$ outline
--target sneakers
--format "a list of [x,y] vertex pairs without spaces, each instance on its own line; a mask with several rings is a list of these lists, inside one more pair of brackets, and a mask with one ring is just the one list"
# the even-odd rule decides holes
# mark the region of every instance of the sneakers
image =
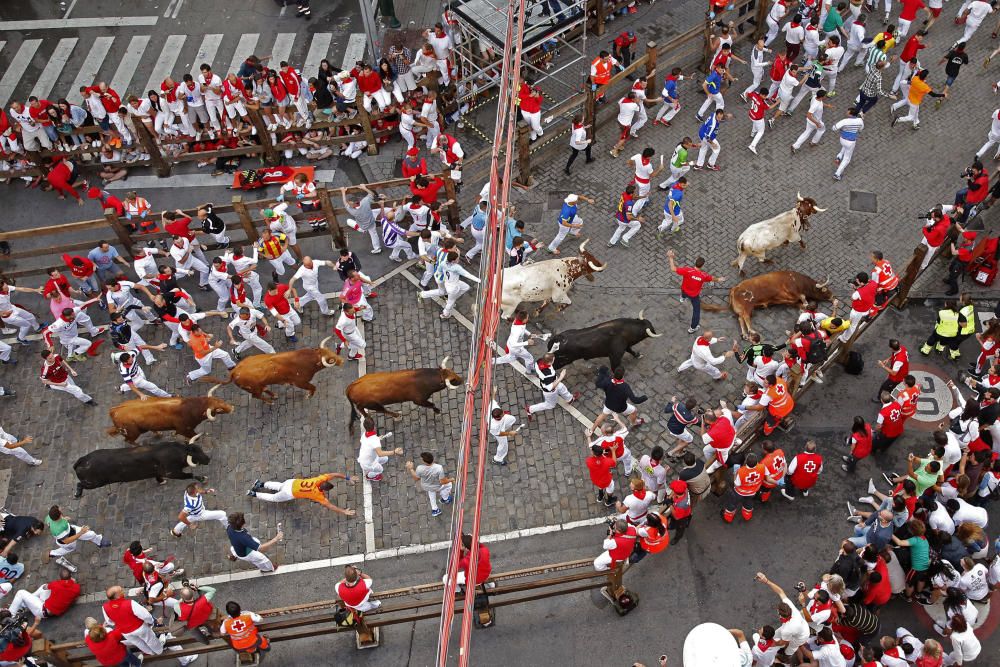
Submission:
[[367,477],[368,481],[373,482],[382,481],[383,477],[382,473],[374,476],[369,476]]
[[848,510],[849,515],[849,519],[859,518],[856,510],[850,502],[846,502]]
[[500,466],[504,466],[508,465],[506,460],[500,460],[492,459],[493,463]]
[[894,481],[898,475],[892,471],[888,473],[883,473],[883,477],[890,486],[894,486],[895,482]]
[[98,543],[99,548],[106,548],[112,546],[112,541],[106,537],[102,536],[99,545]]
[[716,165],[709,164],[705,166],[705,169],[716,172],[721,171],[720,167]]
[[618,500],[617,496],[609,495],[604,500],[604,504],[608,507],[614,507]]
[[453,496],[449,496],[448,498],[441,499],[442,504],[451,504],[455,501]]
[[256,491],[253,489],[248,489],[245,494],[249,497],[256,497]]
[[787,493],[786,489],[782,488],[780,492],[783,497],[791,501],[794,501],[794,497]]
[[873,504],[876,502],[872,496],[861,496],[858,500],[860,503]]
[[877,490],[873,480],[870,478],[868,481],[868,487],[867,487],[869,495],[873,495],[875,494]]
[[752,146],[754,145],[749,145],[748,148],[753,154],[757,155],[758,153],[756,147]]
[[773,119],[775,118],[771,118],[767,120],[767,123],[769,128],[773,128],[775,120]]
[[443,511],[439,508],[437,509],[432,509],[431,512],[431,516],[433,517],[437,517],[441,515]]
[[700,325],[696,325],[698,326],[688,328],[687,332],[690,334],[696,333],[697,331],[701,329]]

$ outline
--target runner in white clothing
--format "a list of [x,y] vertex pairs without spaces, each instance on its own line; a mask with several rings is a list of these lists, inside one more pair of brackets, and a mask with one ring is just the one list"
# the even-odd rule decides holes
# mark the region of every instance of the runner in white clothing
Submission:
[[[394,449],[386,450],[381,449],[381,439],[376,432],[374,420],[369,417],[365,417],[363,424],[365,432],[360,441],[360,450],[357,460],[362,471],[368,481],[381,481],[383,477],[384,465],[392,455],[399,456],[403,454],[403,449],[399,447]],[[392,435],[392,431],[381,437],[387,438]]]
[[628,161],[634,170],[633,182],[636,186],[636,196],[632,206],[632,213],[636,216],[640,215],[642,209],[648,201],[648,197],[651,189],[651,180],[659,175],[665,169],[664,161],[661,155],[659,166],[655,165],[652,160],[656,150],[648,146],[639,154],[633,155]]
[[349,303],[345,303],[339,316],[334,331],[339,339],[336,349],[338,355],[346,343],[348,350],[348,359],[353,360],[360,360],[364,356],[362,351],[366,348],[366,343],[357,326],[356,319],[356,312],[357,308]]
[[678,367],[678,371],[684,371],[692,367],[705,373],[715,380],[724,380],[728,378],[728,372],[720,371],[717,367],[734,354],[732,350],[726,351],[722,356],[714,356],[709,345],[725,341],[725,337],[715,338],[711,330],[707,330],[693,342],[691,357]]
[[793,153],[800,149],[810,137],[812,137],[811,146],[815,146],[819,144],[821,139],[825,132],[826,127],[822,120],[823,110],[825,106],[831,106],[825,102],[827,94],[825,90],[821,89],[816,92],[810,104],[806,116],[806,127],[793,144],[791,148]]
[[[263,353],[270,354],[276,353],[274,347],[262,338],[257,327],[262,326],[265,333],[271,329],[264,313],[255,309],[242,307],[229,323],[227,331],[230,342],[233,347],[233,356],[237,359],[241,359],[241,353],[254,346]],[[244,341],[238,344],[233,334],[234,329],[239,332]]]
[[296,305],[299,310],[311,301],[316,301],[322,314],[329,316],[333,315],[329,307],[326,297],[320,292],[318,274],[320,266],[331,266],[331,262],[324,260],[315,260],[307,256],[302,258],[302,264],[296,271],[289,282],[289,288],[293,288],[296,281],[301,279],[304,295],[296,298]]
[[505,354],[497,358],[493,364],[497,365],[511,363],[516,359],[522,362],[528,372],[533,372],[535,364],[533,356],[524,348],[533,344],[538,337],[529,333],[527,329],[528,315],[527,311],[519,309],[515,311],[505,349]]
[[552,353],[546,353],[535,364],[535,372],[539,379],[543,395],[543,402],[526,406],[529,422],[535,413],[552,409],[557,405],[558,397],[563,399],[569,404],[579,397],[579,392],[571,393],[563,383],[567,370],[563,369],[557,373],[553,366],[556,356]]
[[209,283],[209,267],[195,256],[193,243],[183,236],[175,236],[169,252],[175,263],[176,271],[179,276],[187,276],[197,271],[199,278],[199,286],[204,291],[210,290]]
[[33,436],[27,436],[21,440],[17,438],[0,428],[0,453],[12,455],[30,465],[35,466],[42,464],[42,460],[34,457],[27,452],[22,446],[33,442]]
[[[996,145],[1000,145],[1000,108],[993,110],[991,117],[991,126],[986,143],[976,152],[976,159],[980,160],[984,154]],[[1000,147],[998,147],[997,154],[994,159],[1000,158]],[[995,83],[994,88],[995,93],[998,87]]]

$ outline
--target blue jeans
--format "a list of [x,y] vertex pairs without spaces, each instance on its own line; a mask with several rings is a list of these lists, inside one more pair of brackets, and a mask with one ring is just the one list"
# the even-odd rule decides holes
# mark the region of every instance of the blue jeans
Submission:
[[856,547],[861,548],[865,547],[868,542],[866,535],[868,528],[864,523],[860,525],[856,525],[854,529],[854,536],[849,538],[848,538]]
[[690,328],[694,328],[699,327],[701,310],[700,301],[700,296],[693,296],[683,295],[683,299],[690,301],[692,308],[692,316]]

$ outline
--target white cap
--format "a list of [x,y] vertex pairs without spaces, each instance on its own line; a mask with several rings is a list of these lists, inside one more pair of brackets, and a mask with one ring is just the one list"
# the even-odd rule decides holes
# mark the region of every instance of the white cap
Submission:
[[564,199],[565,203],[570,204],[576,203],[578,200],[578,195],[574,194],[570,194]]

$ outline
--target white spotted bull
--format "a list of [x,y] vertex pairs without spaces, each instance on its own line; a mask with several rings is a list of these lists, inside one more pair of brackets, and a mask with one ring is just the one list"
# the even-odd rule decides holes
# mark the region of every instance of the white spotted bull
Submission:
[[773,261],[766,258],[765,252],[796,241],[805,249],[805,244],[799,233],[809,229],[809,217],[814,213],[822,213],[827,209],[817,208],[814,198],[803,198],[799,193],[796,207],[771,218],[751,225],[741,233],[737,241],[738,256],[731,264],[737,266],[741,277],[745,275],[744,264],[749,256],[755,256],[762,264]]
[[578,257],[546,260],[526,265],[522,264],[503,270],[503,283],[501,313],[504,318],[510,318],[519,304],[529,302],[542,302],[536,313],[542,310],[550,301],[560,304],[559,311],[571,304],[568,293],[576,279],[583,277],[593,282],[593,273],[604,271],[607,265],[602,263],[585,249],[589,239],[580,244]]

